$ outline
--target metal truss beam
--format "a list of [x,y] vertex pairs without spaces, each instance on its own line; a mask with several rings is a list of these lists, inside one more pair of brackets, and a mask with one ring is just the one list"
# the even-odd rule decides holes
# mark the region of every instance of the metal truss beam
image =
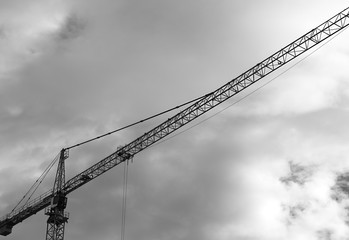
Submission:
[[349,23],[349,7],[342,11],[280,50],[216,90],[206,95],[201,99],[179,113],[115,152],[71,179],[67,182],[64,189],[68,193],[83,185],[87,182],[99,176],[122,162],[131,158],[136,154],[145,149],[197,118],[258,81],[310,49],[347,27]]
[[[296,40],[259,63],[250,69],[233,79],[226,84],[212,92],[206,95],[201,99],[179,113],[113,153],[79,174],[67,181],[62,188],[65,195],[68,194],[81,186],[121,163],[130,159],[136,154],[152,145],[197,118],[258,81],[310,49],[347,27],[349,23],[349,7],[342,11]],[[50,201],[54,197],[52,189],[22,207],[18,210],[4,216],[0,221],[0,235],[6,235],[10,234],[13,226],[41,210],[50,205]]]

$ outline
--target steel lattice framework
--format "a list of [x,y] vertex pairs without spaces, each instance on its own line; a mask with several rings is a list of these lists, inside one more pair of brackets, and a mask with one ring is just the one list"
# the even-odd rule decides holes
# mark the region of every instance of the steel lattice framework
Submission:
[[65,224],[69,217],[65,210],[67,203],[67,198],[63,188],[65,184],[65,161],[68,157],[68,150],[62,149],[59,156],[59,161],[55,179],[53,190],[53,195],[51,199],[51,203],[50,207],[45,209],[45,214],[49,216],[47,223],[46,240],[64,240],[64,234]]
[[[253,84],[315,46],[347,27],[349,23],[349,7],[342,11],[288,45],[240,75],[214,91],[208,94],[193,104],[146,133],[113,153],[79,174],[67,181],[62,189],[65,196],[66,195],[88,182],[121,163],[130,159],[135,155],[145,149],[202,115]],[[48,206],[49,206],[54,195],[53,191],[51,190],[23,206],[23,207],[3,217],[0,221],[0,235],[7,235],[11,233],[13,226]]]

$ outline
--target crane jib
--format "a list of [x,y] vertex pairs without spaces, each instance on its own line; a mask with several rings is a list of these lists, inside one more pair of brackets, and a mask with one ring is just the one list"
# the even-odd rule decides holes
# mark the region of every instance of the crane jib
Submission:
[[[63,189],[64,193],[68,194],[88,182],[121,163],[130,159],[136,154],[152,145],[197,118],[258,81],[300,55],[347,27],[349,23],[349,7],[342,11],[272,55],[240,75],[214,91],[208,94],[177,114],[133,141],[118,150],[84,171],[69,180],[64,184]],[[13,226],[31,216],[49,205],[53,196],[52,189],[17,210],[6,215],[0,219],[0,234],[5,236],[11,233]]]
[[[277,69],[335,34],[349,25],[349,8],[347,8],[336,15],[310,31],[293,42],[272,55],[237,77],[216,90],[210,93],[174,116],[125,146],[79,174],[67,181],[65,188],[66,192],[71,192],[93,179],[121,163],[124,159],[120,155],[121,151],[127,153],[132,156],[147,148],[156,142],[164,138],[208,111],[217,106],[246,88],[250,86]],[[88,181],[83,180],[84,176],[88,176]]]

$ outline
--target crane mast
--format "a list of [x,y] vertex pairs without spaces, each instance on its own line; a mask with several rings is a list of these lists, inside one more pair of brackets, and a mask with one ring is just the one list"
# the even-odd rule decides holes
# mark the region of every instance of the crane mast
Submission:
[[45,214],[49,216],[47,222],[46,236],[46,240],[63,240],[64,238],[65,223],[66,223],[69,217],[68,213],[64,212],[67,205],[67,199],[65,191],[64,193],[65,177],[65,160],[68,158],[69,154],[68,150],[62,149],[60,153],[58,165],[54,184],[53,191],[53,196],[51,199],[51,205],[45,209]]
[[46,207],[46,213],[49,217],[47,224],[47,240],[52,239],[63,240],[64,234],[64,224],[67,222],[68,216],[64,211],[66,204],[66,195],[121,163],[132,158],[138,153],[152,145],[227,100],[276,70],[345,28],[349,25],[349,8],[346,8],[328,20],[318,26],[251,68],[214,91],[207,94],[199,100],[177,114],[116,151],[82,172],[65,182],[64,165],[64,161],[68,156],[68,150],[62,149],[59,164],[55,181],[54,188],[28,203],[23,206],[19,209],[6,215],[0,219],[0,234],[5,236],[11,233],[13,226],[21,222]]

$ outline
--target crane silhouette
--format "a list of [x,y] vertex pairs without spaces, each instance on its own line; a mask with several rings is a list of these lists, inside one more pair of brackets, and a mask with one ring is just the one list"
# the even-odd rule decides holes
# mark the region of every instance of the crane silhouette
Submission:
[[70,179],[66,181],[65,176],[65,161],[69,156],[69,148],[62,149],[59,155],[58,166],[53,188],[14,211],[4,216],[0,220],[0,235],[6,236],[10,234],[14,226],[40,211],[45,209],[45,214],[48,215],[46,236],[46,240],[63,240],[65,225],[69,217],[65,210],[67,203],[67,195],[75,190],[122,163],[130,160],[137,154],[162,139],[168,136],[174,132],[252,85],[263,78],[332,36],[346,28],[349,24],[349,8],[347,8],[337,14],[262,61],[233,79],[222,86],[198,99],[188,107],[149,131],[127,144],[119,148],[111,154],[85,170]]

